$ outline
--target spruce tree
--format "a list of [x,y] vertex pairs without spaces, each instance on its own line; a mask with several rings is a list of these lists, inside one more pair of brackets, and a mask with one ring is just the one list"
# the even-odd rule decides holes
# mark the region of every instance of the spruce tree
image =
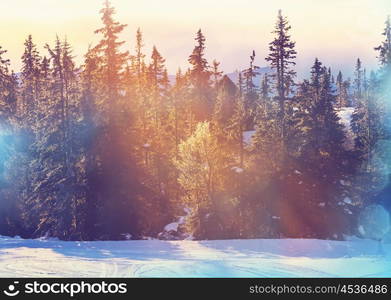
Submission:
[[[343,210],[339,205],[340,199],[344,197],[346,192],[341,184],[347,178],[351,171],[351,154],[344,146],[345,136],[344,131],[334,107],[335,97],[331,82],[330,74],[317,58],[312,68],[312,74],[307,91],[302,91],[302,96],[307,97],[302,126],[304,143],[301,147],[299,159],[300,163],[300,171],[308,181],[300,184],[300,191],[297,196],[302,198],[301,209],[308,210],[309,215],[315,213],[320,217],[316,220],[308,220],[307,226],[315,236],[332,239],[335,234],[339,237],[341,231],[350,229],[346,224],[351,211],[347,209]],[[335,218],[335,224],[328,224],[328,218]]]
[[214,60],[212,61],[212,65],[211,76],[213,77],[213,81],[214,87],[217,87],[217,85],[223,74],[223,73],[219,68],[220,64],[221,63],[216,60]]
[[360,101],[362,100],[363,88],[364,81],[363,74],[364,76],[363,72],[362,63],[360,59],[358,57],[355,68],[354,87],[354,101],[353,106],[357,106]]
[[172,150],[173,144],[169,142],[167,128],[169,125],[168,113],[169,109],[169,99],[168,95],[169,91],[169,84],[167,76],[167,72],[165,66],[165,61],[158,51],[156,47],[154,46],[152,51],[151,60],[148,70],[147,80],[149,84],[149,88],[151,92],[151,97],[149,110],[152,111],[148,114],[152,117],[150,128],[151,135],[149,140],[150,146],[148,149],[150,153],[151,164],[149,166],[149,174],[154,182],[153,187],[162,198],[162,202],[170,192],[168,186],[171,179],[173,166],[170,163],[169,157]]
[[39,100],[40,96],[41,83],[40,76],[41,78],[40,70],[41,58],[39,54],[35,44],[33,42],[32,37],[33,36],[29,35],[24,44],[25,48],[22,58],[22,66],[21,79],[23,83],[22,90],[22,103],[21,112],[23,116],[26,121],[31,120],[36,105]]
[[322,82],[321,82],[323,74],[325,73],[321,62],[316,58],[311,70],[311,79],[310,83],[313,93],[314,99],[312,100],[316,103],[318,103],[320,99],[321,87]]
[[[210,70],[209,65],[205,57],[205,42],[206,40],[200,28],[196,34],[196,45],[188,59],[191,66],[190,73],[191,78],[193,87],[192,92],[193,101],[192,106],[192,110],[194,115],[195,121],[200,121],[205,120],[210,118],[213,109],[213,105],[210,98],[211,89],[210,82],[210,77],[211,73]],[[193,121],[191,121],[191,128],[193,128]]]
[[344,107],[348,107],[352,105],[352,101],[351,96],[349,92],[351,86],[350,79],[345,80],[341,71],[340,70],[337,76],[336,83],[337,90],[336,91],[337,96],[336,101],[337,107],[340,109]]
[[273,32],[276,36],[273,41],[269,45],[269,55],[265,58],[270,64],[273,71],[272,77],[274,81],[274,85],[276,93],[277,100],[279,104],[279,110],[278,120],[280,124],[280,138],[283,150],[284,149],[287,135],[286,130],[286,114],[285,103],[289,95],[294,82],[293,81],[296,74],[292,68],[295,64],[294,60],[296,57],[295,42],[292,41],[289,32],[291,28],[286,17],[283,16],[281,10],[278,13],[277,21]]
[[258,89],[253,80],[259,75],[259,66],[254,65],[255,55],[256,55],[254,49],[250,57],[250,63],[249,68],[245,69],[242,73],[243,83],[243,91],[245,102],[245,109],[250,112],[248,114],[247,126],[249,129],[254,127],[254,123],[255,111],[259,103],[258,100]]
[[391,72],[391,25],[390,16],[388,16],[386,21],[385,24],[385,28],[382,34],[385,38],[383,42],[379,46],[374,49],[378,51],[378,58],[381,65],[381,73],[382,71],[384,77],[390,76]]
[[121,52],[120,48],[124,43],[124,41],[119,41],[118,36],[124,29],[127,25],[121,24],[113,19],[116,10],[111,6],[110,2],[106,0],[101,11],[101,19],[104,26],[96,30],[95,29],[95,34],[101,34],[103,37],[93,50],[100,54],[102,62],[100,65],[102,74],[103,94],[102,94],[110,104],[114,104],[118,100],[118,96],[121,80],[121,75],[125,62],[128,57],[128,52]]
[[142,74],[143,70],[145,55],[143,52],[144,43],[143,42],[143,36],[142,32],[140,28],[138,28],[136,34],[136,38],[135,55],[133,58],[135,62],[135,63],[134,67],[137,79],[140,81],[142,80]]
[[89,196],[93,198],[87,201],[94,201],[98,207],[95,228],[95,237],[120,239],[121,233],[129,232],[133,235],[137,232],[136,205],[136,196],[142,190],[137,178],[138,172],[134,157],[129,153],[128,148],[124,145],[125,141],[132,140],[131,119],[123,108],[125,96],[122,92],[123,84],[123,73],[129,53],[120,50],[124,42],[119,40],[119,35],[124,29],[126,25],[121,24],[114,19],[115,10],[106,0],[100,14],[103,26],[94,33],[100,34],[102,38],[92,50],[98,69],[96,73],[98,83],[96,93],[93,98],[98,109],[99,129],[95,134],[93,158],[90,167],[91,171],[87,179],[91,188],[92,192]]
[[149,72],[149,79],[151,79],[150,83],[152,88],[152,104],[154,112],[155,126],[159,127],[163,117],[164,117],[164,104],[163,93],[164,87],[165,61],[158,51],[154,45],[152,52],[151,61],[148,72]]
[[80,204],[85,201],[85,194],[82,189],[84,180],[82,176],[83,172],[78,166],[83,159],[83,154],[80,150],[80,145],[75,137],[78,130],[78,121],[80,116],[78,110],[80,96],[79,92],[75,66],[71,52],[71,48],[66,39],[62,44],[57,37],[54,48],[47,46],[50,56],[49,78],[47,81],[50,85],[48,98],[50,101],[35,106],[38,111],[36,123],[34,127],[34,141],[31,145],[31,160],[28,165],[31,173],[28,184],[32,186],[27,190],[28,194],[23,204],[25,213],[23,217],[27,225],[26,229],[32,236],[41,236],[46,234],[64,239],[79,239],[83,237],[83,228],[77,214]]
[[261,97],[265,99],[269,99],[270,95],[270,86],[269,77],[267,73],[265,73],[262,79],[261,84]]

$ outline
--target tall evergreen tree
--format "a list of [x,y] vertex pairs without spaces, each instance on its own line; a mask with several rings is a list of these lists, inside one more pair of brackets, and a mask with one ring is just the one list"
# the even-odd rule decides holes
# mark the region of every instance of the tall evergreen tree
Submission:
[[379,53],[378,58],[381,65],[384,76],[389,76],[391,72],[391,25],[390,16],[388,16],[386,21],[385,24],[385,28],[382,34],[385,38],[383,42],[379,46],[375,48]]
[[268,100],[271,95],[270,96],[271,90],[271,88],[269,79],[269,75],[266,73],[265,73],[262,79],[261,84],[261,91],[260,89],[261,96],[263,99]]
[[294,83],[293,80],[296,74],[292,68],[295,64],[294,60],[296,57],[295,42],[291,41],[291,36],[288,34],[291,28],[286,17],[283,16],[281,10],[278,13],[277,21],[273,32],[276,36],[273,41],[269,45],[269,54],[266,58],[274,72],[271,76],[274,80],[277,100],[280,108],[279,114],[280,130],[280,137],[283,150],[285,147],[284,145],[287,134],[286,133],[286,114],[285,103],[290,94],[291,88]]
[[[193,96],[193,110],[194,116],[196,121],[201,121],[210,118],[213,108],[210,96],[211,89],[210,84],[210,77],[211,73],[210,70],[209,65],[205,57],[205,42],[206,40],[200,28],[197,32],[195,40],[196,40],[196,45],[193,50],[188,60],[191,66],[190,72],[193,88],[192,92]],[[190,126],[193,128],[193,125]]]
[[165,61],[158,51],[154,45],[151,57],[151,62],[149,68],[149,74],[151,81],[150,83],[152,87],[152,98],[153,98],[152,102],[154,113],[154,117],[156,125],[158,127],[164,115],[164,103],[163,96],[165,76]]
[[364,70],[363,72],[362,63],[361,61],[358,57],[355,68],[354,88],[354,106],[355,106],[362,100],[363,88],[364,81],[363,74]]
[[157,47],[153,47],[151,58],[151,62],[148,69],[148,77],[149,87],[151,91],[151,105],[150,107],[152,120],[151,125],[150,147],[148,147],[151,155],[151,171],[150,176],[155,179],[155,189],[162,197],[165,196],[168,191],[167,186],[171,175],[171,166],[169,156],[173,146],[169,141],[167,129],[169,119],[168,118],[169,103],[168,94],[169,85],[165,65],[165,61],[156,48]]
[[1,111],[0,120],[7,120],[11,115],[15,113],[16,108],[17,94],[16,95],[18,86],[15,74],[9,70],[10,60],[3,57],[3,56],[7,51],[2,49],[0,45],[0,93],[1,97],[0,110]]
[[41,58],[32,39],[32,35],[29,35],[24,44],[25,48],[22,58],[22,66],[21,79],[23,83],[22,90],[22,96],[21,111],[23,116],[26,120],[31,119],[34,109],[37,104],[37,101],[39,101],[41,84],[40,79],[41,76],[40,71]]
[[93,98],[96,106],[99,110],[98,126],[99,130],[94,135],[94,150],[90,164],[90,172],[87,178],[92,191],[89,195],[88,201],[94,201],[97,207],[95,229],[95,234],[103,238],[120,238],[120,234],[128,232],[132,234],[137,233],[138,219],[135,208],[137,196],[141,193],[142,187],[137,178],[139,173],[134,158],[129,151],[129,148],[124,145],[125,141],[132,140],[131,116],[128,115],[128,111],[124,109],[123,78],[123,73],[128,56],[128,52],[123,52],[119,49],[124,42],[119,40],[119,35],[126,26],[114,20],[115,9],[106,1],[101,12],[103,27],[94,32],[103,37],[92,50],[95,63],[98,68],[94,75],[98,76],[96,93]]
[[[310,218],[306,220],[308,228],[316,235],[331,238],[344,230],[350,230],[347,221],[351,211],[347,209],[342,211],[338,203],[346,191],[340,182],[346,180],[352,168],[349,151],[344,148],[345,135],[334,107],[335,96],[331,83],[330,74],[317,58],[312,68],[309,90],[302,95],[307,98],[304,108],[304,119],[300,129],[304,131],[304,143],[301,147],[299,159],[301,172],[308,181],[300,184],[300,188],[297,197],[301,197],[302,201],[300,205],[302,210],[308,210],[311,215],[316,214],[320,217],[315,221]],[[327,224],[330,217],[336,221],[334,225]]]
[[135,69],[136,76],[139,81],[142,80],[142,76],[143,68],[145,64],[144,59],[145,59],[145,55],[143,52],[144,43],[143,42],[143,36],[142,32],[140,28],[138,28],[136,34],[136,43],[135,50],[136,52],[134,57],[135,65],[134,67]]
[[322,84],[321,80],[324,75],[325,71],[322,66],[322,63],[316,58],[313,66],[311,69],[311,78],[310,85],[312,89],[314,100],[313,98],[314,103],[318,103],[320,99],[321,93]]
[[213,83],[216,88],[217,86],[217,85],[223,74],[223,73],[219,68],[220,64],[221,63],[216,60],[213,60],[212,62],[212,66],[211,75],[213,78]]
[[259,103],[258,94],[258,89],[253,80],[259,75],[259,67],[253,64],[256,56],[254,49],[250,57],[250,63],[249,68],[245,69],[242,73],[243,83],[243,93],[245,101],[245,109],[249,111],[248,115],[249,119],[247,121],[247,128],[254,128],[254,122],[255,112],[257,107]]
[[235,104],[234,108],[234,112],[228,124],[228,128],[229,136],[233,141],[233,145],[235,150],[238,154],[239,160],[239,168],[244,169],[245,142],[244,139],[244,132],[246,128],[246,122],[247,118],[243,96],[240,92],[239,89],[236,94]]
[[79,185],[75,171],[75,167],[81,158],[75,150],[74,143],[72,136],[73,121],[78,119],[73,108],[77,103],[79,97],[75,89],[78,85],[76,81],[76,70],[74,65],[70,47],[67,42],[61,43],[57,37],[54,49],[47,46],[50,56],[51,65],[50,72],[50,89],[49,102],[39,105],[39,112],[35,130],[35,140],[31,146],[33,150],[33,158],[29,165],[32,175],[30,179],[32,188],[24,204],[26,211],[24,216],[29,226],[27,230],[35,236],[47,235],[59,237],[63,239],[80,238],[81,230],[77,225],[76,212],[82,196],[77,192]]
[[106,98],[105,100],[111,104],[117,102],[121,80],[121,73],[125,64],[125,62],[128,57],[128,52],[121,52],[120,48],[124,43],[124,41],[119,41],[118,36],[126,26],[114,20],[113,18],[115,11],[108,0],[106,0],[101,11],[101,19],[104,26],[94,31],[97,34],[101,34],[103,38],[95,47],[93,50],[100,54],[101,63],[100,65],[102,77],[102,96]]
[[255,65],[254,64],[255,56],[255,51],[253,51],[251,56],[250,57],[250,63],[249,68],[245,69],[242,73],[242,77],[244,81],[244,95],[246,98],[247,103],[248,101],[248,109],[251,109],[254,105],[258,97],[257,92],[257,87],[254,82],[254,80],[259,73],[259,67]]
[[349,105],[349,82],[344,80],[343,76],[341,71],[339,71],[336,81],[337,91],[337,104],[338,108],[340,108],[345,107]]

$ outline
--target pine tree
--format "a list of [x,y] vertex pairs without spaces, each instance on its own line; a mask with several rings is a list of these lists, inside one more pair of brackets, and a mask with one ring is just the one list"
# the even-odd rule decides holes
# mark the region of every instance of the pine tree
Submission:
[[[236,88],[234,103],[233,113],[230,119],[226,123],[226,129],[229,149],[229,153],[232,158],[234,166],[230,169],[234,172],[228,177],[232,180],[227,182],[232,190],[233,199],[237,199],[238,205],[238,215],[236,218],[236,228],[231,232],[235,236],[236,231],[239,238],[250,233],[247,230],[249,222],[246,212],[249,203],[247,202],[246,191],[248,184],[252,180],[248,180],[246,169],[249,164],[247,160],[247,152],[244,133],[246,129],[246,124],[248,117],[245,107],[245,103],[241,88]],[[241,86],[241,75],[239,75],[239,80],[238,85]]]
[[127,110],[123,109],[125,99],[129,100],[122,92],[123,84],[123,73],[128,56],[128,52],[123,52],[119,49],[124,42],[119,40],[118,36],[126,26],[114,20],[115,9],[106,1],[101,12],[103,27],[95,31],[96,34],[101,34],[102,38],[98,44],[92,49],[92,56],[98,68],[95,73],[97,83],[94,97],[95,105],[99,110],[98,114],[99,120],[99,129],[94,135],[94,148],[89,161],[89,173],[87,179],[91,192],[88,196],[93,199],[87,199],[88,202],[93,201],[97,207],[94,237],[109,238],[120,238],[121,233],[128,232],[134,235],[138,226],[135,211],[137,194],[140,196],[141,186],[137,178],[139,170],[137,169],[135,159],[131,154],[129,147],[125,146],[126,141],[134,140],[131,119]]
[[341,71],[339,71],[336,82],[337,90],[337,104],[338,108],[347,107],[348,107],[352,105],[352,103],[349,91],[351,86],[350,79],[345,80],[344,81],[343,76]]
[[212,65],[211,76],[213,77],[213,81],[214,87],[217,87],[217,85],[223,74],[223,73],[219,68],[220,64],[221,63],[216,60],[214,60],[212,61]]
[[254,65],[255,55],[254,49],[250,58],[250,63],[249,68],[245,69],[242,73],[244,83],[244,87],[243,91],[245,102],[245,108],[249,111],[247,123],[247,128],[254,128],[254,123],[255,111],[258,105],[258,91],[257,87],[254,82],[254,80],[259,74],[259,66]]
[[173,126],[173,139],[175,146],[175,157],[177,157],[177,152],[180,141],[189,136],[190,130],[187,116],[189,116],[190,104],[190,82],[188,75],[182,73],[181,69],[178,69],[176,76],[175,83],[172,89],[171,106],[170,113],[171,117]]
[[152,116],[151,125],[150,147],[148,147],[151,157],[150,171],[149,173],[154,182],[154,188],[161,197],[167,196],[170,192],[168,186],[171,179],[172,171],[172,166],[169,157],[171,153],[173,145],[169,140],[167,129],[169,118],[168,120],[169,102],[169,85],[167,73],[165,66],[165,61],[156,48],[157,47],[153,47],[151,58],[151,62],[148,69],[148,77],[149,87],[151,91],[151,105],[150,107],[151,113],[148,114]]
[[380,64],[380,68],[376,75],[373,71],[370,76],[368,92],[366,96],[363,107],[357,111],[352,121],[352,128],[356,133],[356,147],[361,165],[359,170],[361,175],[364,179],[361,184],[355,184],[364,205],[375,202],[387,205],[389,190],[389,184],[384,185],[384,181],[388,173],[385,169],[390,168],[387,162],[388,152],[387,144],[391,136],[389,126],[391,118],[391,113],[389,104],[391,69],[391,29],[390,18],[388,17],[385,23],[385,28],[382,34],[384,38],[383,42],[374,50],[378,51],[378,59]]
[[351,124],[351,129],[355,136],[355,148],[357,151],[359,159],[362,165],[361,171],[365,171],[369,172],[373,171],[373,165],[372,158],[373,152],[377,143],[383,136],[383,131],[381,123],[382,114],[379,110],[380,107],[375,94],[371,93],[367,93],[362,99],[356,107],[352,115]]
[[310,84],[313,91],[313,95],[314,97],[313,101],[316,103],[319,102],[321,90],[321,83],[322,77],[324,74],[324,70],[322,66],[322,63],[316,58],[313,66],[311,70],[311,80]]
[[22,154],[18,156],[20,169],[18,175],[21,177],[20,184],[17,189],[20,194],[20,207],[22,207],[22,217],[25,224],[25,229],[31,234],[36,228],[38,222],[37,215],[29,214],[36,204],[29,199],[34,188],[32,182],[34,182],[34,169],[33,162],[37,161],[38,155],[35,145],[38,135],[38,130],[40,126],[39,120],[41,119],[44,112],[43,108],[43,104],[48,102],[51,84],[49,78],[50,68],[48,59],[42,61],[30,34],[24,43],[25,49],[22,58],[22,70],[20,78],[21,83],[20,104],[18,108],[18,113],[21,118],[22,135],[26,141]]
[[269,100],[270,98],[271,88],[269,80],[269,76],[266,72],[263,77],[261,83],[261,87],[260,94],[262,98],[262,99]]
[[391,57],[390,36],[391,30],[389,18],[386,21],[386,26],[383,34],[385,38],[381,45],[375,48],[379,53],[378,58],[381,66],[378,73],[371,72],[369,80],[366,80],[363,73],[363,88],[362,99],[352,115],[351,128],[355,135],[355,148],[358,161],[358,168],[356,177],[360,179],[355,182],[353,189],[360,201],[360,205],[363,206],[376,202],[380,203],[386,199],[389,192],[389,187],[384,185],[384,168],[388,168],[388,165],[384,163],[384,159],[388,154],[388,150],[383,148],[384,143],[386,143],[390,136],[387,123],[388,125],[390,118],[390,114],[388,102],[389,88],[390,68]]
[[41,81],[40,66],[41,62],[41,58],[32,39],[32,35],[29,35],[24,44],[25,48],[22,58],[22,66],[21,79],[24,85],[22,87],[22,103],[21,112],[25,120],[31,119],[34,116],[31,116],[40,97]]
[[[166,134],[164,138],[170,151],[168,158],[168,164],[172,163],[171,159],[178,159],[179,147],[180,142],[189,136],[190,132],[187,116],[190,116],[190,84],[188,76],[182,73],[181,69],[178,69],[175,79],[175,83],[171,89],[168,99],[169,104],[168,107],[167,125],[165,130]],[[180,201],[181,195],[181,191],[179,183],[177,181],[178,171],[175,167],[171,173],[171,178],[169,178],[170,183],[167,189],[172,191],[171,194],[172,209],[171,213],[174,215],[183,215],[183,206]]]
[[[230,139],[232,139],[233,146],[238,154],[239,160],[239,168],[244,169],[244,151],[245,153],[244,144],[244,132],[246,128],[247,112],[245,108],[245,103],[241,88],[236,89],[235,97],[234,110],[232,116],[228,122],[228,126],[227,127]],[[241,86],[241,76],[240,74],[238,85]]]
[[80,176],[83,180],[83,186],[85,200],[80,203],[77,213],[78,219],[83,221],[76,225],[81,229],[84,239],[95,239],[100,234],[97,230],[97,226],[100,222],[99,217],[99,212],[101,203],[99,198],[96,195],[93,187],[99,186],[100,174],[100,169],[98,163],[99,152],[100,150],[97,146],[99,145],[99,141],[96,136],[99,131],[100,127],[97,121],[99,115],[97,105],[97,101],[95,98],[99,96],[99,86],[100,80],[99,67],[98,63],[100,60],[96,52],[90,48],[86,54],[84,62],[81,68],[81,90],[80,109],[81,119],[79,124],[78,133],[74,138],[76,143],[80,144],[80,150],[84,155],[84,163],[79,164],[84,172],[84,176]]
[[[200,28],[197,32],[195,40],[196,40],[196,45],[193,50],[192,54],[189,57],[188,61],[191,65],[190,74],[192,82],[193,87],[192,92],[193,99],[192,108],[195,120],[200,121],[210,118],[213,108],[210,97],[211,88],[210,85],[210,72],[208,63],[205,57],[205,42],[206,40]],[[193,123],[191,120],[191,128],[193,128]]]
[[268,73],[265,73],[262,78],[260,86],[260,98],[259,105],[260,105],[263,112],[264,112],[265,116],[274,109],[275,104],[272,100],[272,93],[271,84]]
[[269,54],[266,58],[274,72],[271,76],[273,78],[278,102],[280,110],[278,118],[280,123],[280,137],[283,149],[286,148],[284,144],[287,136],[285,104],[286,100],[289,96],[291,88],[294,83],[293,80],[296,74],[294,70],[290,67],[295,65],[294,59],[296,58],[295,42],[291,41],[291,38],[289,32],[291,28],[285,16],[284,18],[280,9],[277,19],[274,32],[277,35],[269,45]]
[[[136,47],[139,51],[130,61],[130,66],[135,68],[137,81],[136,96],[132,105],[131,100],[126,92],[124,72],[128,63],[129,56],[127,52],[122,52],[119,47],[124,43],[117,38],[126,26],[114,20],[114,9],[107,0],[101,12],[103,27],[95,32],[102,35],[102,39],[92,50],[92,55],[98,67],[95,73],[97,85],[93,97],[94,105],[98,110],[96,118],[98,129],[95,133],[90,154],[87,180],[90,190],[87,201],[96,207],[95,222],[94,237],[120,239],[124,233],[129,233],[133,236],[138,237],[142,235],[156,235],[167,220],[165,200],[151,185],[146,176],[148,169],[140,164],[140,155],[142,145],[146,145],[142,139],[151,136],[150,127],[152,119],[144,114],[149,113],[148,105],[151,99],[152,81],[148,81],[149,69],[143,61],[141,31],[138,30]],[[140,116],[142,120],[141,125],[136,116]]]
[[[269,77],[273,82],[273,91],[271,91],[278,106],[274,107],[273,101],[269,107],[265,105],[259,105],[256,111],[255,120],[255,133],[252,139],[252,148],[254,165],[249,171],[256,179],[252,188],[254,193],[267,194],[271,191],[278,190],[265,199],[255,197],[253,217],[261,218],[263,220],[253,219],[252,232],[270,237],[275,236],[282,232],[272,217],[282,213],[278,207],[288,203],[290,196],[287,186],[292,167],[291,150],[291,144],[296,140],[293,116],[293,102],[288,100],[291,96],[291,91],[295,74],[292,68],[295,64],[294,60],[296,56],[295,45],[289,34],[291,28],[286,18],[279,12],[274,32],[276,36],[269,46],[269,54],[266,59],[270,64],[273,72]],[[262,165],[261,171],[256,166]]]
[[44,105],[39,105],[39,112],[35,127],[35,139],[32,145],[33,155],[29,168],[32,173],[30,194],[24,204],[27,212],[23,215],[30,227],[26,229],[31,231],[34,236],[48,234],[68,240],[75,233],[74,216],[77,200],[74,193],[75,185],[74,178],[71,174],[72,163],[70,157],[69,145],[72,141],[66,136],[67,126],[67,121],[66,117],[69,111],[65,104],[65,97],[64,67],[63,60],[65,52],[62,44],[57,37],[54,50],[47,46],[51,59],[52,65],[50,77],[51,81],[49,102]]
[[[312,68],[312,75],[306,92],[301,92],[304,97],[308,97],[305,104],[303,124],[301,125],[304,135],[304,143],[301,147],[299,159],[301,172],[308,181],[301,184],[300,190],[296,195],[302,199],[301,209],[306,210],[313,215],[318,208],[322,213],[317,213],[320,217],[316,222],[308,220],[307,229],[310,229],[315,236],[329,238],[348,228],[344,228],[349,211],[341,210],[338,204],[339,199],[344,196],[344,189],[340,182],[347,178],[351,169],[350,152],[344,148],[345,133],[333,105],[335,98],[331,83],[330,74],[317,58]],[[335,224],[327,224],[329,216],[334,216]]]
[[163,97],[165,78],[164,78],[166,70],[164,65],[165,61],[158,51],[154,45],[151,57],[151,62],[149,68],[149,75],[151,80],[150,84],[152,89],[152,104],[154,112],[154,116],[156,127],[159,127],[161,122],[164,115],[164,101]]
[[355,106],[362,100],[363,86],[364,81],[363,74],[362,63],[360,59],[358,57],[355,68],[354,88],[354,106]]
[[128,52],[121,52],[120,48],[124,43],[124,41],[118,41],[118,36],[127,25],[121,24],[113,19],[115,11],[108,0],[106,0],[101,11],[101,19],[104,26],[102,28],[95,30],[95,34],[101,34],[104,38],[95,46],[94,51],[100,54],[101,62],[100,67],[101,67],[103,95],[109,103],[114,103],[117,101],[118,97],[121,80],[121,73],[125,64],[125,62],[128,57]]
[[135,65],[134,67],[135,69],[136,76],[139,82],[140,80],[141,82],[143,75],[142,76],[143,71],[143,67],[145,64],[144,62],[145,54],[143,54],[143,50],[142,50],[144,46],[143,41],[143,37],[142,32],[140,28],[138,28],[136,34],[136,43],[135,50],[136,52],[134,57]]
[[385,38],[385,40],[379,46],[375,48],[379,53],[378,58],[380,63],[382,67],[382,72],[384,77],[390,76],[391,72],[391,23],[389,15],[385,23],[385,28],[383,33],[382,34]]
[[147,167],[149,163],[149,147],[144,147],[150,145],[151,133],[151,122],[155,118],[153,110],[150,109],[152,105],[151,100],[154,96],[154,91],[152,87],[153,82],[148,79],[148,69],[145,62],[145,55],[143,51],[144,44],[142,31],[138,27],[136,34],[135,54],[131,57],[132,67],[131,71],[132,71],[135,77],[135,93],[134,102],[136,109],[133,109],[136,118],[135,119],[136,127],[140,129],[140,134],[141,138],[140,143],[140,151],[139,155],[142,159]]
[[11,115],[15,113],[16,107],[16,102],[17,82],[15,74],[9,70],[10,60],[2,57],[7,51],[2,49],[0,45],[0,93],[1,97],[0,108],[1,113],[0,118],[3,121],[8,119]]

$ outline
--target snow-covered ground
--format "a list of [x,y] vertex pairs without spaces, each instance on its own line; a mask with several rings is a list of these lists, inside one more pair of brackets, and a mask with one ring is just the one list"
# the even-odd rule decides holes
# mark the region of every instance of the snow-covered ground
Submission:
[[0,237],[0,277],[7,277],[119,277],[340,277],[391,277],[391,243],[385,243],[380,253],[377,242],[370,240],[351,239],[348,241],[335,241],[295,239],[265,240],[267,239],[250,240],[186,241],[165,241],[157,240],[125,241],[67,242],[52,240],[25,240],[17,238]]
[[352,115],[354,111],[354,107],[342,107],[337,113],[340,119],[341,124],[343,124],[346,135],[345,148],[349,150],[353,149],[354,147],[354,135],[352,131],[350,126]]

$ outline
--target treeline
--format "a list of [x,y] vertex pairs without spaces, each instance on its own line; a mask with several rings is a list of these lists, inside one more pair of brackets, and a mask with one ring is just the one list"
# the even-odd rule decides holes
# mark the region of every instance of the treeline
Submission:
[[[391,68],[390,23],[387,19],[383,42],[377,49],[381,69],[368,75],[359,59],[356,64],[354,80],[345,80],[341,72],[336,75],[316,58],[309,79],[298,82],[295,77],[295,43],[291,38],[289,21],[279,12],[266,60],[271,71],[263,75],[260,84],[254,82],[261,69],[255,65],[255,51],[251,53],[248,69],[240,71],[238,82],[234,82],[220,71],[218,61],[208,62],[205,57],[205,37],[200,29],[196,34],[194,51],[189,56],[189,70],[178,70],[174,81],[169,78],[164,59],[155,46],[149,58],[145,54],[141,29],[137,31],[135,49],[129,52],[124,51],[119,36],[125,27],[114,19],[115,10],[107,0],[101,12],[102,26],[94,32],[101,37],[100,42],[88,50],[81,66],[75,64],[71,46],[67,40],[56,39],[53,45],[46,45],[46,55],[40,54],[30,35],[26,40],[21,73],[11,73],[5,50],[0,50],[0,234],[28,237],[48,236],[76,240],[140,238],[150,237],[212,239],[270,237],[310,237],[342,239],[344,234],[355,233],[357,215],[362,207],[374,202],[390,201],[382,196],[388,187],[387,154],[388,127]],[[339,116],[347,107],[355,107],[351,119],[352,145],[347,142],[349,132],[343,127]],[[162,232],[165,225],[181,217],[179,232]]]

